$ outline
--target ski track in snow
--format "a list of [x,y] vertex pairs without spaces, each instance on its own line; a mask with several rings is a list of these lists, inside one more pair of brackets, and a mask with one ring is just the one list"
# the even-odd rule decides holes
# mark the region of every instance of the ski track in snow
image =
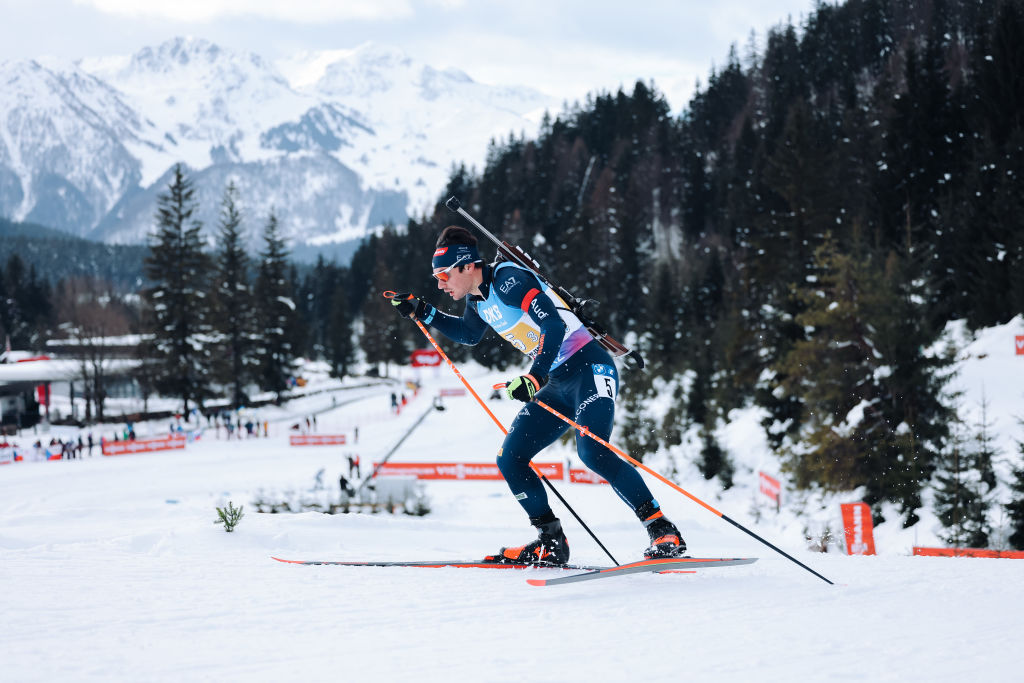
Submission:
[[[255,490],[308,490],[322,467],[325,485],[334,488],[347,452],[360,452],[364,474],[428,408],[438,388],[458,386],[455,378],[427,370],[423,391],[399,417],[388,416],[389,385],[369,397],[331,410],[328,394],[306,398],[287,406],[292,414],[318,411],[318,433],[334,433],[360,416],[359,445],[289,448],[286,419],[272,413],[272,438],[225,442],[210,432],[183,451],[56,462],[20,463],[0,468],[0,659],[4,681],[268,681],[289,678],[340,680],[442,680],[459,679],[553,681],[681,680],[700,681],[906,681],[1019,680],[1018,644],[1024,596],[1020,561],[909,557],[905,548],[880,548],[876,558],[809,553],[797,532],[747,520],[744,508],[722,510],[837,583],[832,587],[658,483],[651,486],[671,518],[679,524],[694,556],[757,556],[758,563],[678,575],[635,575],[540,589],[525,584],[535,570],[356,568],[280,564],[270,559],[472,559],[532,539],[533,531],[502,482],[427,482],[433,511],[425,517],[359,514],[257,514],[250,504]],[[432,411],[392,460],[492,462],[502,436],[471,398],[445,398],[446,411]],[[621,563],[639,558],[647,536],[608,487],[553,482]],[[556,500],[552,502],[570,536],[574,562],[606,564],[610,561]],[[213,523],[216,508],[230,501],[245,506],[246,515],[231,535]],[[487,403],[507,425],[518,408],[506,400]],[[504,376],[465,373],[479,391]],[[561,449],[538,460],[556,462],[569,452]]]

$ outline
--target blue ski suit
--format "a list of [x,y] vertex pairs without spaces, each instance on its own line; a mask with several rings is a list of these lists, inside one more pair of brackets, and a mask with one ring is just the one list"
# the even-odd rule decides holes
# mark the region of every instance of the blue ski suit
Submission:
[[[607,441],[612,431],[619,376],[613,360],[556,293],[529,271],[508,261],[482,268],[483,281],[479,288],[482,296],[468,295],[463,317],[448,315],[430,306],[421,320],[455,342],[474,346],[482,339],[489,327],[533,360],[529,374],[541,381],[548,379],[536,397]],[[542,481],[528,465],[535,455],[558,439],[570,427],[565,421],[530,402],[516,416],[498,454],[497,465],[515,497],[532,519],[552,513]],[[635,468],[590,437],[576,433],[577,453],[586,466],[609,482],[618,495],[635,511],[654,497]]]

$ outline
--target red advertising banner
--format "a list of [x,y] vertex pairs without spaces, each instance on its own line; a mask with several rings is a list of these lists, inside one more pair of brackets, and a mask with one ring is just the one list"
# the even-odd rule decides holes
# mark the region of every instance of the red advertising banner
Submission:
[[[503,478],[496,464],[490,463],[374,463],[375,476],[413,476],[425,480],[499,480]],[[549,479],[564,479],[564,465],[560,463],[535,463],[541,472]]]
[[760,491],[768,497],[778,505],[780,501],[781,485],[779,481],[762,471],[759,471]]
[[873,537],[873,524],[869,506],[864,503],[847,503],[841,505],[843,523],[847,548],[849,555],[876,555]]
[[914,546],[912,554],[916,556],[957,557],[972,557],[995,558],[1024,559],[1024,551],[1000,550],[969,548],[940,548],[922,547]]
[[292,446],[312,446],[335,445],[342,445],[346,444],[346,434],[310,434],[308,435],[290,435],[288,443]]
[[1017,335],[1015,338],[1015,345],[1016,355],[1024,355],[1024,335]]
[[608,481],[588,469],[579,469],[569,468],[569,481],[573,483],[600,484],[608,484]]
[[437,366],[441,364],[442,359],[439,353],[434,349],[417,349],[412,352],[410,356],[411,367]]
[[180,449],[185,449],[186,438],[184,435],[169,435],[165,437],[130,441],[107,441],[103,444],[102,453],[106,456]]

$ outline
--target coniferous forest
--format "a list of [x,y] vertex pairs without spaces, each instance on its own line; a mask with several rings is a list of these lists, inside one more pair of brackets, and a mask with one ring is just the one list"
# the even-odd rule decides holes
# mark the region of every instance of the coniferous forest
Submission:
[[[325,262],[298,269],[276,233],[276,217],[262,217],[265,247],[251,260],[239,249],[232,191],[225,187],[220,240],[212,250],[190,237],[189,179],[180,173],[163,199],[147,271],[150,281],[137,326],[155,335],[153,356],[163,359],[153,386],[200,403],[217,387],[238,402],[243,383],[282,392],[289,365],[299,356],[324,358],[342,376],[359,355],[372,363],[402,362],[424,341],[416,328],[394,314],[380,291],[410,291],[448,311],[462,310],[439,297],[428,264],[438,232],[458,220],[442,204],[453,195],[488,229],[536,257],[549,277],[580,297],[601,302],[593,317],[645,356],[647,371],[624,372],[617,436],[636,457],[677,444],[689,427],[701,427],[700,471],[731,486],[730,456],[714,441],[713,429],[733,408],[760,405],[770,442],[798,486],[842,491],[864,486],[866,503],[896,502],[906,525],[916,522],[923,488],[957,477],[962,461],[977,464],[980,456],[950,458],[965,448],[946,389],[952,361],[939,342],[949,320],[965,320],[971,330],[1006,322],[1024,310],[1024,0],[849,0],[838,5],[818,4],[801,26],[782,24],[730,51],[680,113],[672,112],[654,83],[642,82],[614,93],[601,92],[546,117],[536,138],[518,134],[491,143],[483,170],[455,167],[433,213],[377,232],[359,247],[349,265]],[[523,362],[512,348],[495,341],[474,347],[446,346],[453,359],[500,367]],[[36,276],[9,261],[0,265],[5,297]],[[52,314],[14,320],[0,320],[8,334],[28,335]],[[188,357],[198,336],[225,344],[210,358]],[[230,316],[208,313],[224,306],[247,312],[240,327],[226,329]],[[667,392],[676,400],[658,414],[647,399]],[[185,255],[190,274],[171,269],[168,260]],[[178,286],[165,280],[173,270],[181,277]]]

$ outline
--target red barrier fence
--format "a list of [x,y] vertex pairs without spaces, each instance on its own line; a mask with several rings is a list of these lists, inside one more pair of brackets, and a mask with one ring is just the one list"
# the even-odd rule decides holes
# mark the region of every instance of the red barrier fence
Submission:
[[106,441],[103,445],[102,451],[104,456],[119,455],[133,453],[149,452],[180,449],[185,449],[186,436],[177,434],[159,438],[122,441]]
[[609,482],[595,473],[587,469],[579,469],[569,468],[569,478],[570,482],[575,483],[600,484],[608,484]]
[[335,445],[342,445],[346,444],[346,434],[308,434],[306,435],[290,435],[289,442],[291,446],[312,446]]
[[917,556],[954,557],[972,557],[995,558],[1024,559],[1024,551],[996,550],[972,548],[940,548],[922,547],[914,546],[912,555]]
[[[419,479],[436,480],[499,480],[503,478],[496,464],[490,463],[373,463],[377,476],[415,476]],[[560,463],[534,463],[548,479],[563,479],[565,466]]]

